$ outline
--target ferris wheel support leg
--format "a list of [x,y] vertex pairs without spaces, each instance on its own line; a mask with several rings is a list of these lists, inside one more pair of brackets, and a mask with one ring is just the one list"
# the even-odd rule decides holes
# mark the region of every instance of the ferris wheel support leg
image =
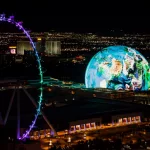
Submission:
[[[54,128],[49,121],[43,111],[41,111],[41,113],[44,119],[50,128],[51,129],[53,130],[54,134],[54,136],[57,136],[57,133]],[[23,86],[22,88],[25,93],[29,98],[35,107],[37,108],[37,103],[35,101],[32,97]]]
[[20,90],[17,86],[17,139],[21,138],[20,137]]
[[8,108],[4,121],[4,126],[6,123],[8,118],[12,105],[16,91],[16,86],[15,88],[11,98]]

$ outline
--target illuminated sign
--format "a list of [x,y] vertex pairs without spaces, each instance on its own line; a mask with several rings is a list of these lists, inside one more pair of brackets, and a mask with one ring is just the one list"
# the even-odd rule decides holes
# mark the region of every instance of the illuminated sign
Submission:
[[16,54],[16,49],[10,49],[10,53],[12,54]]
[[43,40],[39,37],[36,39],[39,41]]
[[124,46],[112,46],[105,48],[92,57],[87,67],[85,77],[85,84],[87,88],[106,88],[116,90],[125,90],[142,91],[149,90],[150,88],[150,69],[147,61],[139,52],[134,49]]
[[9,46],[10,49],[16,49],[16,46]]

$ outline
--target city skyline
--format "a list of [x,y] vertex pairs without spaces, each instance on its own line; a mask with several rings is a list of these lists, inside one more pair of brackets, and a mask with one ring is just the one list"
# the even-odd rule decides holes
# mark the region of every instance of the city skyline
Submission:
[[[27,1],[18,1],[8,2],[6,0],[0,4],[4,8],[0,10],[0,97],[1,101],[0,106],[0,145],[1,149],[7,149],[8,147],[21,148],[32,146],[31,148],[45,150],[52,150],[53,148],[62,150],[67,149],[90,149],[118,149],[128,148],[137,150],[139,147],[144,149],[150,147],[149,123],[150,119],[150,70],[149,66],[150,62],[150,32],[149,28],[150,24],[148,15],[138,14],[135,15],[129,14],[128,8],[124,9],[125,5],[121,2],[123,6],[118,9],[109,3],[107,4],[113,8],[111,9],[99,3],[99,10],[92,6],[92,1],[89,9],[85,3],[81,13],[79,6],[82,7],[80,2],[77,7],[72,0],[70,7],[66,2],[61,3],[57,1],[48,2],[40,1],[27,3]],[[120,8],[122,12],[126,12],[126,16],[118,12]],[[7,5],[11,6],[9,10],[5,8]],[[117,10],[117,16],[112,12]],[[76,144],[79,140],[83,144]],[[92,11],[97,9],[99,13]],[[67,14],[63,13],[67,10]],[[76,11],[72,8],[75,7]]]

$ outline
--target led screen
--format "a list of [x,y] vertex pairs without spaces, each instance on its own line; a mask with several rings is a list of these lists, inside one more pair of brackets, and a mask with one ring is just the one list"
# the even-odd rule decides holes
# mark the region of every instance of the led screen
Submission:
[[16,49],[10,49],[10,53],[12,54],[16,54]]
[[106,48],[105,48],[92,57],[87,67],[85,75],[85,84],[87,88],[106,88],[116,90],[127,90],[140,91],[149,90],[150,86],[149,79],[150,81],[150,71],[149,66],[147,61],[139,52],[134,49],[124,46],[111,46]]

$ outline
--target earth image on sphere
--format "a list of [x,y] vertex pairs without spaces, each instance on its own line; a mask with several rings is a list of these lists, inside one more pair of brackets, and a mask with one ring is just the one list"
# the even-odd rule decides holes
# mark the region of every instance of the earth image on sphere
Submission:
[[129,47],[123,46],[111,46],[106,48],[105,48],[100,51],[95,55],[93,56],[88,65],[86,69],[85,78],[85,84],[86,88],[106,88],[114,90],[125,90],[142,91],[149,90],[150,88],[150,70],[149,65],[146,59],[137,51],[136,50]]

